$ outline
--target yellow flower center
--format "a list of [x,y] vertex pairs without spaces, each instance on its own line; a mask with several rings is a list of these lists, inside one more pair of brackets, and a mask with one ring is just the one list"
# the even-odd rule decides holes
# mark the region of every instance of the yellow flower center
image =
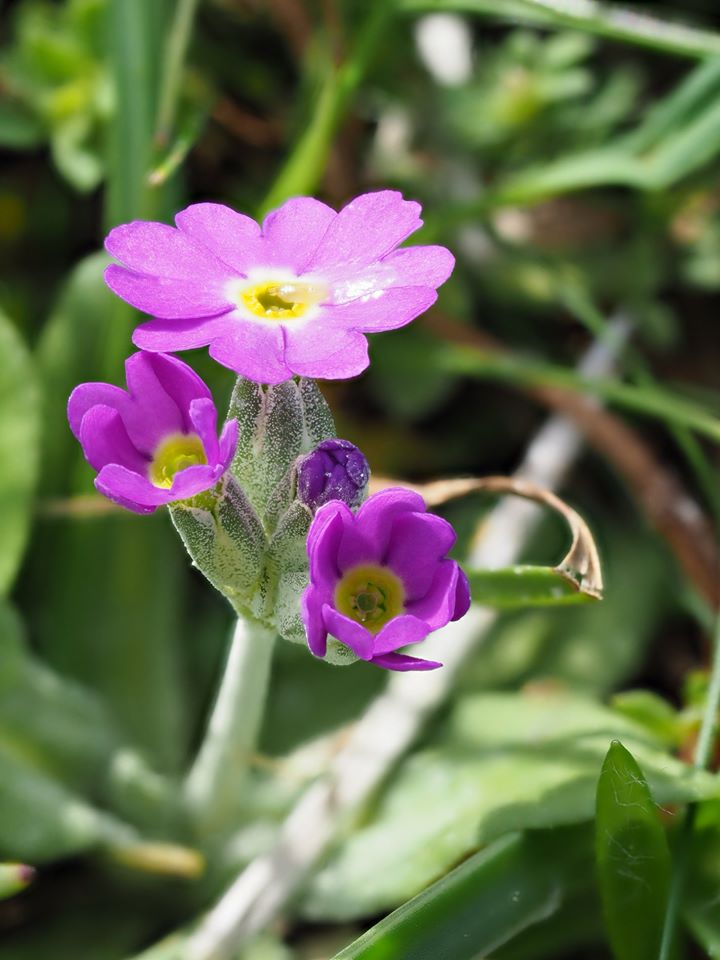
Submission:
[[149,468],[149,479],[157,487],[165,489],[171,488],[176,474],[180,471],[190,466],[207,464],[206,454],[200,437],[195,434],[175,434],[165,438],[156,449],[154,457]]
[[279,321],[299,318],[305,315],[309,309],[327,298],[328,289],[323,284],[289,280],[271,280],[241,288],[236,295],[239,305],[243,306],[251,313],[260,318]]
[[342,579],[337,584],[334,595],[335,607],[339,612],[361,624],[374,634],[378,633],[386,623],[404,612],[405,591],[401,580],[388,568],[377,565],[361,565],[346,572]]

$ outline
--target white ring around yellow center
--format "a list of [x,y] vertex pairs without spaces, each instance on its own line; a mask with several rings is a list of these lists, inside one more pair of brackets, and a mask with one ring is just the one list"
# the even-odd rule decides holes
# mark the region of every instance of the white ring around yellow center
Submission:
[[286,277],[274,276],[260,280],[234,281],[228,291],[229,298],[244,312],[253,317],[268,321],[281,321],[285,322],[307,317],[314,307],[327,300],[329,293],[327,286],[321,282],[313,279],[304,280],[291,276]]
[[194,465],[207,465],[207,459],[203,443],[197,434],[185,434],[179,433],[168,436],[160,443],[156,449],[148,471],[150,481],[157,487],[165,489],[171,488],[176,474],[180,471]]
[[355,567],[346,572],[336,586],[334,594],[335,607],[339,612],[361,624],[372,633],[376,634],[391,620],[404,613],[405,593],[404,585],[398,576],[389,568],[378,565],[367,564]]

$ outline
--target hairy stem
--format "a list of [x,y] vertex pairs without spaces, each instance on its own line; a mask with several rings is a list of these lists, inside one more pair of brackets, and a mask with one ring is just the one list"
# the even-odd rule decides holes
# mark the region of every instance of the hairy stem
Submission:
[[220,830],[231,825],[250,757],[255,747],[265,705],[274,641],[274,632],[256,623],[239,618],[235,628],[220,684],[204,738],[185,784],[186,801],[201,832]]

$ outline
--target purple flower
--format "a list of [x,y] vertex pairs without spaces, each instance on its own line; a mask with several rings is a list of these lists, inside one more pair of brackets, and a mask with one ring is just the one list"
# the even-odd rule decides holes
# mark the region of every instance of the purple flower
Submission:
[[340,500],[352,508],[360,506],[369,477],[369,466],[363,453],[349,441],[341,439],[329,439],[322,442],[310,453],[299,459],[297,467],[297,494],[300,501],[314,511],[331,500]]
[[136,513],[151,513],[160,505],[189,498],[214,486],[229,467],[237,445],[237,420],[226,424],[218,442],[217,431],[217,412],[208,388],[190,367],[172,356],[139,352],[128,358],[125,365],[128,391],[103,382],[81,384],[72,393],[68,402],[68,417],[71,429],[82,445],[86,460],[99,472],[94,484],[103,495]]
[[111,230],[105,247],[124,266],[110,265],[104,277],[112,290],[135,307],[156,317],[135,329],[133,343],[145,350],[170,352],[210,345],[210,355],[217,361],[251,380],[272,385],[296,376],[342,379],[357,375],[369,365],[365,333],[396,329],[413,320],[436,300],[436,288],[450,276],[455,260],[447,249],[435,245],[397,250],[398,245],[421,226],[419,203],[406,201],[396,190],[362,194],[338,212],[309,196],[291,199],[266,217],[261,228],[255,221],[222,205],[210,203],[193,204],[175,216],[176,228],[157,222],[135,221]]
[[388,669],[401,670],[434,669],[442,664],[397,653],[398,648],[423,640],[429,633],[464,615],[470,604],[468,581],[456,562],[446,557],[456,538],[452,526],[444,520],[427,512],[422,496],[404,489],[388,489],[369,498],[355,516],[344,503],[335,500],[320,508],[311,525],[307,542],[311,581],[302,598],[302,612],[309,648],[318,658],[326,655],[328,633],[347,646],[360,658]]

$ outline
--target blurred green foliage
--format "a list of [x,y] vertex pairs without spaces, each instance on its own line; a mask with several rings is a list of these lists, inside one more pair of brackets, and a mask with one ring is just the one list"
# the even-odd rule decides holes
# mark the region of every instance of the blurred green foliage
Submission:
[[[669,470],[689,499],[668,504],[695,533],[695,567],[639,493],[626,461],[599,444],[578,463],[566,493],[591,522],[603,555],[608,590],[604,601],[548,610],[547,572],[521,586],[525,609],[502,612],[460,679],[452,700],[289,909],[287,926],[242,952],[244,960],[473,958],[485,951],[505,960],[638,956],[628,937],[627,902],[640,903],[655,933],[664,908],[666,837],[677,846],[680,804],[697,800],[686,887],[679,909],[681,936],[711,957],[719,953],[720,780],[689,765],[708,692],[705,640],[711,599],[701,586],[714,575],[701,543],[717,511],[720,349],[713,296],[720,285],[720,67],[717,10],[708,2],[687,7],[694,29],[675,27],[668,3],[644,4],[651,19],[643,31],[611,5],[574,19],[550,0],[502,4],[471,0],[259,4],[242,0],[207,0],[197,5],[151,0],[12,0],[0,32],[0,593],[0,898],[11,861],[31,862],[40,872],[29,888],[0,903],[0,953],[12,960],[181,959],[186,929],[244,864],[270,847],[295,799],[327,759],[323,738],[351,722],[382,688],[385,676],[364,664],[336,671],[290,644],[278,649],[259,755],[236,807],[236,830],[221,836],[198,836],[181,802],[181,778],[197,748],[231,625],[231,612],[188,567],[166,516],[141,519],[110,509],[93,492],[92,477],[65,423],[65,399],[77,381],[120,378],[136,318],[102,283],[104,227],[136,218],[167,220],[186,202],[212,198],[254,214],[294,193],[313,192],[335,205],[364,190],[391,185],[424,202],[422,241],[446,243],[459,259],[433,316],[372,343],[372,368],[359,382],[324,386],[341,433],[363,448],[377,472],[412,479],[512,471],[544,417],[543,388],[563,389],[571,403],[600,396],[656,469],[656,497]],[[618,312],[633,325],[633,340],[613,375],[596,384],[573,370],[584,348]],[[442,508],[459,529],[463,560],[488,504],[469,498]],[[522,560],[547,566],[562,556],[564,532],[548,521]],[[517,607],[512,577],[477,572],[485,602]],[[230,399],[231,376],[199,354],[192,360],[220,398]],[[448,80],[436,64],[441,57],[465,66]],[[597,857],[592,849],[598,780]]]

